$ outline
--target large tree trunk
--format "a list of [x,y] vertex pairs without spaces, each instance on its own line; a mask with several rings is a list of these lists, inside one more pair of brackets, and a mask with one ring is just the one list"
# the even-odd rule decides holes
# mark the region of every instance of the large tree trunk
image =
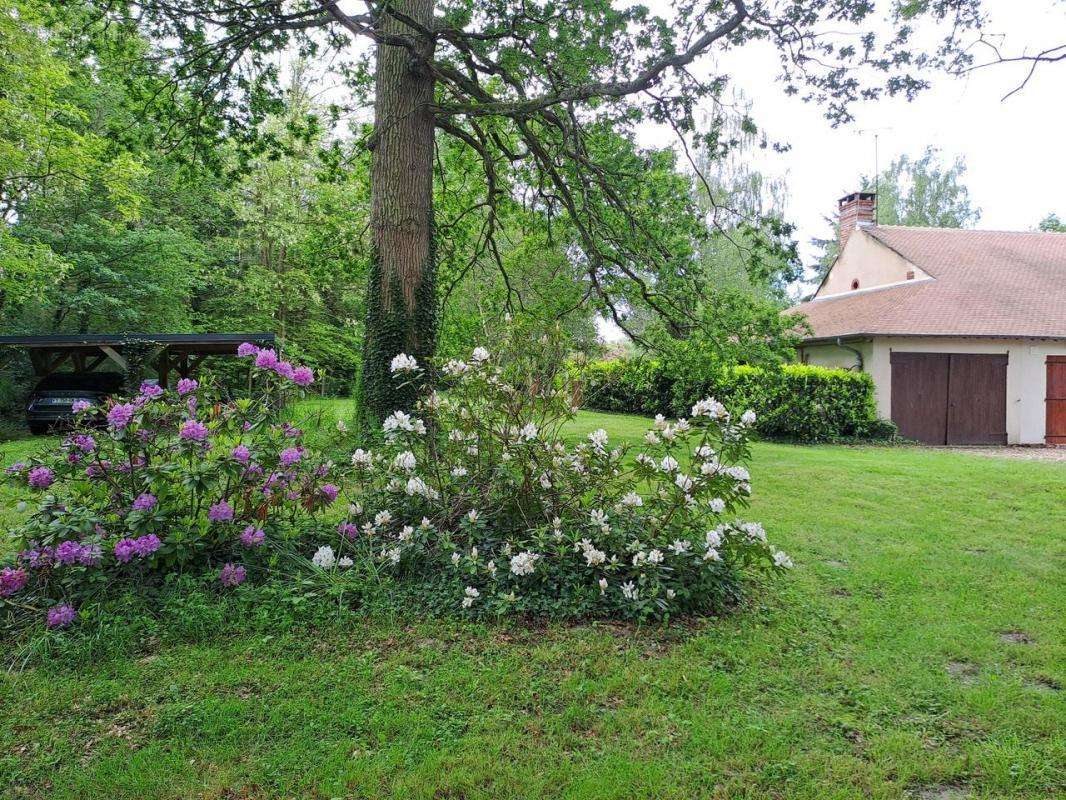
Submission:
[[[437,329],[432,197],[434,134],[434,119],[429,107],[434,99],[434,80],[405,46],[377,45],[375,112],[371,180],[372,261],[368,288],[364,354],[359,393],[363,417],[376,423],[395,410],[411,407],[418,389],[412,382],[402,388],[390,372],[391,359],[401,351],[417,358],[421,366],[434,353]],[[395,0],[394,7],[418,24],[431,28],[433,18],[433,0]],[[427,59],[432,56],[433,42],[386,13],[381,28],[387,33],[406,36],[418,41],[420,53]]]

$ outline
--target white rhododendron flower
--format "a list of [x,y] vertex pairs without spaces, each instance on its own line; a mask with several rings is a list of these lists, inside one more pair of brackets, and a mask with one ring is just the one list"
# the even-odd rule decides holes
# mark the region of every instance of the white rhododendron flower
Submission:
[[756,413],[752,410],[749,409],[744,412],[741,417],[741,423],[746,426],[752,426],[756,421]]
[[420,478],[416,476],[412,476],[407,482],[404,488],[405,493],[409,496],[426,496],[430,494],[429,489],[424,481]]
[[458,478],[464,477],[468,475],[468,471],[465,467],[461,466],[456,466],[449,472],[453,477]]
[[392,359],[390,367],[392,373],[403,372],[410,372],[418,369],[418,365],[415,358],[404,353],[400,353]]
[[656,414],[654,420],[654,428],[657,430],[662,430],[667,424],[665,417],[661,414]]
[[312,563],[316,566],[322,569],[327,569],[331,568],[335,565],[336,561],[334,550],[328,545],[323,545],[316,551],[312,557]]
[[538,429],[536,425],[532,423],[527,423],[519,432],[519,437],[527,442],[536,439],[538,433]]
[[587,437],[594,447],[602,450],[606,445],[608,441],[608,434],[604,429],[600,428],[592,432]]
[[679,465],[676,459],[671,456],[665,456],[661,461],[659,467],[663,472],[672,472],[678,469]]
[[480,595],[479,590],[474,587],[467,586],[464,591],[464,597],[462,601],[462,608],[470,608],[474,602]]
[[466,514],[467,518],[472,525],[478,522],[479,516],[479,512],[476,510],[471,510]]
[[348,568],[354,565],[354,561],[349,557],[345,556],[337,560],[337,566],[341,568]]
[[708,548],[716,548],[720,546],[723,540],[722,533],[720,529],[714,529],[706,533],[706,543]]
[[374,522],[375,526],[383,526],[389,524],[392,520],[392,514],[387,509],[379,512],[375,515]]
[[782,551],[775,551],[773,555],[773,561],[776,566],[788,569],[794,566],[792,559],[787,554]]
[[721,498],[714,498],[709,501],[709,506],[712,512],[716,514],[720,514],[724,512],[726,507],[725,501]]
[[348,431],[348,427],[344,419],[338,419],[336,423],[336,428],[338,432],[345,433]]
[[456,377],[469,371],[469,365],[461,361],[452,359],[448,361],[442,368],[442,370],[447,376]]
[[664,559],[664,555],[662,551],[658,549],[652,549],[648,554],[647,558],[648,562],[654,564],[658,564],[662,563]]
[[621,501],[621,505],[630,508],[634,508],[643,506],[643,500],[640,494],[634,491],[631,491],[622,497]]
[[650,430],[645,433],[644,438],[645,443],[653,446],[659,444],[661,440],[658,435],[654,430]]
[[551,477],[545,472],[540,474],[538,481],[542,488],[546,489],[550,489],[552,486]]
[[415,468],[417,462],[414,454],[410,451],[403,451],[395,456],[393,462],[393,466],[398,469],[409,472]]
[[600,590],[601,595],[605,594],[608,587],[608,582],[606,578],[601,578],[598,583]]
[[670,546],[670,550],[677,555],[682,555],[690,549],[691,543],[686,540],[676,539]]
[[483,347],[476,347],[472,352],[471,357],[472,361],[479,364],[487,361],[490,357],[489,351]]
[[693,479],[689,476],[682,473],[678,473],[675,478],[675,483],[682,491],[687,492],[691,490],[694,484]]
[[454,566],[458,566],[461,560],[461,555],[457,552],[453,552],[451,555],[451,561]]
[[672,589],[667,589],[666,591],[666,595],[667,599],[674,599],[676,596],[676,591]]
[[534,570],[536,562],[541,555],[526,551],[523,551],[511,557],[510,562],[510,569],[512,573],[518,576],[523,576],[531,574]]
[[717,550],[713,548],[708,548],[704,556],[704,561],[722,561],[721,557]]
[[624,582],[621,588],[624,597],[629,600],[636,601],[639,597],[639,591],[633,582]]
[[368,467],[372,465],[373,461],[373,455],[371,451],[366,451],[360,448],[355,451],[352,456],[351,459],[352,464],[358,467]]
[[402,529],[398,535],[398,539],[402,542],[410,541],[413,537],[414,531],[413,527],[409,525],[405,525]]

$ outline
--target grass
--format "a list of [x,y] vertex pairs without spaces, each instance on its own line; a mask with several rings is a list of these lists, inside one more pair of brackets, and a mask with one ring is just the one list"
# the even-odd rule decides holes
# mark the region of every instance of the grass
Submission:
[[[152,647],[89,664],[51,663],[0,679],[0,796],[16,798],[635,798],[1049,798],[1066,792],[1066,522],[1066,469],[1064,465],[984,458],[915,448],[808,447],[756,445],[752,469],[756,495],[751,514],[798,563],[780,583],[755,587],[750,603],[731,616],[666,629],[613,626],[483,626],[445,620],[360,619],[342,631],[248,634],[180,646]],[[603,426],[616,438],[637,439],[648,423],[634,416],[582,414],[574,433]],[[0,444],[2,463],[33,444]]]

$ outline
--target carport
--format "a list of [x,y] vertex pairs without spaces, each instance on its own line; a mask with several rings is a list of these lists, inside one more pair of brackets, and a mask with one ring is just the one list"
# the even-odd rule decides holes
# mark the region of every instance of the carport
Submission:
[[121,334],[61,334],[30,336],[0,336],[0,346],[25,347],[36,375],[43,378],[70,363],[75,372],[91,372],[107,362],[112,362],[124,372],[128,371],[130,350],[136,349],[142,357],[141,364],[156,368],[161,386],[166,387],[172,373],[180,377],[191,377],[197,370],[205,357],[217,355],[235,355],[241,342],[250,342],[262,347],[275,345],[274,333],[203,333],[181,334],[125,333]]

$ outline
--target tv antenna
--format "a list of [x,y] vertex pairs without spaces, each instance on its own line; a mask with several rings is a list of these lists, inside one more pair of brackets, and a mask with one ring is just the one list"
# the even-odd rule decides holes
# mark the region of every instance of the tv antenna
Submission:
[[876,224],[878,217],[879,193],[879,140],[881,131],[882,132],[895,130],[890,126],[884,126],[882,127],[861,129],[856,132],[860,135],[872,134],[874,141],[873,155],[874,211],[874,224]]

